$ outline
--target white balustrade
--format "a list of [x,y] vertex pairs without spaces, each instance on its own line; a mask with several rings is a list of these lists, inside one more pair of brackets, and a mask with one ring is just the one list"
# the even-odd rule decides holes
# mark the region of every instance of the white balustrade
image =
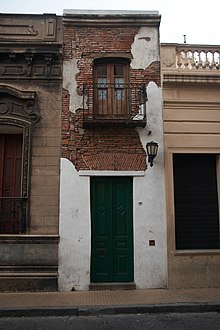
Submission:
[[215,47],[212,49],[208,48],[204,48],[184,47],[178,47],[176,48],[177,64],[177,68],[187,70],[219,70],[220,62],[220,46],[219,48]]

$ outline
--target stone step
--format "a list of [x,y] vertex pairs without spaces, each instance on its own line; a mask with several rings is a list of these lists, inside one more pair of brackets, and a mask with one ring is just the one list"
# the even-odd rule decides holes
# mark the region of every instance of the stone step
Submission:
[[89,289],[94,291],[105,290],[135,290],[136,288],[136,286],[134,282],[113,282],[107,283],[108,282],[104,283],[91,283],[89,287]]

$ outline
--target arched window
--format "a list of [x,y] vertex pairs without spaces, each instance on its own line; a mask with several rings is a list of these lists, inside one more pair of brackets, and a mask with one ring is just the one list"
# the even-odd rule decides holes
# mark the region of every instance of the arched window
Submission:
[[10,86],[0,85],[0,234],[15,234],[24,233],[27,228],[28,201],[29,195],[30,163],[31,141],[31,136],[34,125],[40,120],[40,114],[36,102],[36,92],[20,91]]

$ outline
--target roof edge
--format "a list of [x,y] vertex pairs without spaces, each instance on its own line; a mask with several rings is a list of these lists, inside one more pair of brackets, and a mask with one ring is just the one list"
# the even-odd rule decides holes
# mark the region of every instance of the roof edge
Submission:
[[140,16],[159,15],[159,11],[154,10],[150,11],[132,10],[84,10],[78,9],[80,10],[72,9],[64,9],[63,12],[63,16],[70,16],[74,15],[80,16],[80,15],[101,16]]
[[132,26],[136,25],[145,26],[160,26],[161,16],[158,11],[141,11],[107,10],[70,10],[72,9],[66,10],[64,9],[63,17],[63,21],[65,25],[88,26],[120,26],[127,25]]

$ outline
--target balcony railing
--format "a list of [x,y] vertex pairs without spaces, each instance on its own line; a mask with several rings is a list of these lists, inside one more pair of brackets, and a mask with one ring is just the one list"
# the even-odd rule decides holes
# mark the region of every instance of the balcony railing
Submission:
[[220,67],[220,46],[212,45],[206,45],[184,44],[161,44],[161,60],[162,70],[169,71],[174,71],[176,70],[181,71],[185,71],[191,74],[191,72],[210,74],[210,71],[215,74],[216,73],[220,74],[218,71]]
[[0,234],[17,234],[25,232],[26,222],[27,198],[13,197],[0,197]]
[[113,123],[122,124],[128,126],[139,126],[144,127],[146,124],[146,104],[147,98],[145,85],[131,84],[121,84],[123,83],[113,84],[100,83],[98,84],[87,84],[83,85],[83,118],[84,126],[91,126],[103,124],[109,124]]
[[220,47],[212,49],[204,47],[198,47],[190,46],[192,47],[186,46],[182,47],[177,47],[177,67],[183,69],[193,69],[214,70],[218,70],[220,65],[220,52],[219,54]]

